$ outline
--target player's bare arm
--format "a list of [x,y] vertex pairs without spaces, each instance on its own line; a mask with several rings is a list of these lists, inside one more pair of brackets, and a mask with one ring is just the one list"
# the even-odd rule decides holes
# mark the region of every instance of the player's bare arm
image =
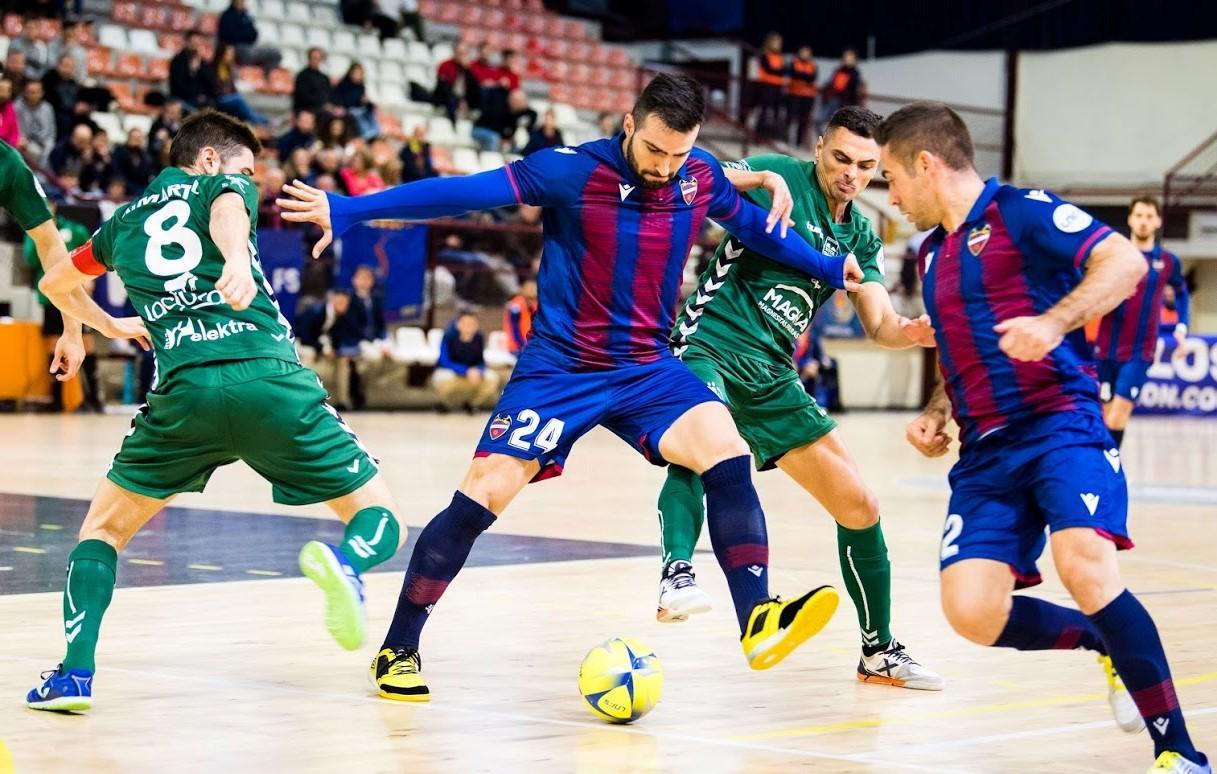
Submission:
[[898,314],[892,305],[890,295],[884,286],[877,282],[862,283],[861,289],[850,296],[867,337],[879,346],[890,349],[906,349],[914,346],[935,347],[934,331],[927,314],[913,320]]
[[932,395],[923,412],[906,426],[906,440],[926,457],[939,457],[945,455],[950,448],[950,438],[944,431],[949,419],[950,403],[943,382],[939,380]]
[[137,317],[114,318],[99,307],[81,286],[93,277],[79,271],[70,260],[62,260],[50,268],[39,283],[39,289],[67,316],[82,321],[108,338],[117,339],[134,339],[145,351],[150,348],[149,334],[142,320]]
[[1002,335],[998,346],[1011,358],[1022,361],[1039,361],[1060,344],[1065,334],[1083,325],[1087,320],[1106,314],[1132,295],[1140,279],[1147,271],[1146,261],[1129,240],[1121,235],[1113,233],[1102,239],[1091,252],[1083,280],[1076,288],[1053,307],[1040,315],[1014,318],[1000,322],[994,329]]
[[[71,317],[64,317],[64,332],[57,341],[50,371],[60,381],[67,381],[74,377],[82,364],[85,356],[81,321]],[[28,235],[34,243],[39,258],[45,272],[57,264],[67,260],[67,250],[53,217],[28,231]],[[84,294],[83,288],[79,288],[77,292]]]
[[766,232],[771,233],[775,225],[780,224],[779,234],[784,238],[787,234],[788,227],[793,224],[791,217],[794,204],[792,195],[786,182],[779,174],[771,171],[748,171],[732,167],[724,167],[723,171],[733,186],[742,192],[762,188],[770,193],[772,202],[766,225]]
[[224,257],[224,268],[216,287],[231,306],[238,311],[247,308],[256,296],[257,286],[252,275],[248,236],[251,228],[250,218],[241,196],[234,191],[219,195],[212,204],[210,216],[210,236]]

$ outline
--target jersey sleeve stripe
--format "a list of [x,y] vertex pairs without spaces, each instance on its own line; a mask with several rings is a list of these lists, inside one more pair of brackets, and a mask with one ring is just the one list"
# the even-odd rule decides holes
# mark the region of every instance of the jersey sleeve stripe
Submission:
[[92,244],[92,240],[90,240],[72,251],[70,255],[71,260],[76,269],[82,273],[92,276],[99,276],[105,274],[107,270],[96,258],[93,253]]
[[1074,262],[1074,267],[1080,267],[1100,240],[1112,233],[1112,228],[1104,226],[1098,229],[1084,242],[1075,255]]
[[503,167],[506,172],[517,204],[523,204],[524,202],[520,192],[520,189],[511,168],[510,164]]

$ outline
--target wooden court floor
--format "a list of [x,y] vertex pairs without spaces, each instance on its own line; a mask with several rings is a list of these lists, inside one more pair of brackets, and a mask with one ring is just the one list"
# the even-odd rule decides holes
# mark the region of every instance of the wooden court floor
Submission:
[[[924,461],[903,441],[904,414],[847,414],[841,430],[880,498],[894,573],[894,631],[916,657],[948,677],[944,693],[922,693],[856,683],[857,625],[848,596],[826,631],[770,672],[751,672],[742,657],[725,584],[709,552],[699,557],[700,580],[717,602],[714,611],[689,623],[663,626],[653,620],[658,573],[655,497],[663,476],[607,432],[595,432],[576,447],[562,478],[529,487],[476,550],[470,566],[450,588],[423,635],[423,659],[434,697],[430,705],[404,705],[376,699],[367,681],[367,664],[391,615],[407,556],[368,576],[371,636],[360,653],[341,651],[323,632],[320,595],[289,566],[299,543],[315,534],[334,535],[322,508],[277,508],[266,484],[240,465],[218,471],[205,494],[185,496],[120,558],[119,587],[103,627],[93,714],[71,718],[25,710],[23,695],[62,654],[60,596],[64,562],[87,500],[127,428],[127,417],[0,417],[0,733],[18,772],[516,772],[684,771],[689,772],[1141,772],[1152,761],[1147,736],[1125,736],[1111,722],[1099,667],[1084,653],[1025,654],[973,646],[951,632],[938,608],[936,550],[946,506],[948,460]],[[1124,445],[1133,498],[1130,530],[1139,547],[1120,559],[1127,579],[1158,621],[1195,740],[1217,753],[1217,560],[1217,422],[1138,419]],[[409,525],[415,531],[446,503],[467,462],[484,418],[403,414],[354,414],[349,421],[381,461]],[[582,705],[574,681],[585,650],[609,636],[632,636],[653,647],[663,663],[667,683],[661,704],[633,727],[611,727],[594,719]],[[790,594],[828,581],[841,587],[831,520],[801,491],[777,472],[757,476],[769,520],[774,591]],[[1065,601],[1050,561],[1040,562],[1047,582],[1032,593]]]

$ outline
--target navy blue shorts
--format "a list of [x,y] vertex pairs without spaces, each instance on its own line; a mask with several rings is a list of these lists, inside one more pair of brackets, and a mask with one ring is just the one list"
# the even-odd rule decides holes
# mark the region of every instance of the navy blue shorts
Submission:
[[1106,360],[1098,362],[1098,377],[1100,385],[1100,394],[1103,401],[1107,402],[1116,396],[1122,397],[1134,403],[1147,379],[1147,373],[1152,363],[1147,360],[1134,360],[1122,362]]
[[1126,527],[1128,496],[1122,462],[1096,410],[1055,413],[1027,420],[988,435],[968,447],[950,473],[951,497],[940,552],[941,569],[963,559],[984,558],[1009,564],[1020,588],[1038,584],[1041,580],[1036,563],[1047,542],[1046,528],[1051,531],[1081,527],[1090,528],[1113,541],[1121,550],[1133,547]]
[[655,362],[599,371],[574,371],[560,364],[542,347],[530,344],[523,352],[483,432],[475,455],[504,454],[523,459],[540,461],[541,469],[534,481],[560,475],[574,442],[600,424],[642,453],[652,464],[667,465],[657,447],[664,433],[684,413],[702,403],[722,401],[676,357],[665,355]]

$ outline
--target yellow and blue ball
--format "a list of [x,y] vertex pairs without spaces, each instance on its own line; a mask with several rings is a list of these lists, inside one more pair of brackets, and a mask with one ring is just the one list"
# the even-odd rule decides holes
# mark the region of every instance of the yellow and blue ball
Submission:
[[614,723],[630,723],[640,718],[650,711],[659,700],[663,685],[663,674],[659,660],[651,649],[634,640],[626,638],[613,638],[599,644],[588,653],[581,664],[579,676],[579,688],[591,712],[601,719]]

